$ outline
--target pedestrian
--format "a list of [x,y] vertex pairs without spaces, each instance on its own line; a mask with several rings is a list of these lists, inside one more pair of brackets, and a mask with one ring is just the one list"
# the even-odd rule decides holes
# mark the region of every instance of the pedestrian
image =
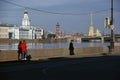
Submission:
[[73,40],[71,40],[69,46],[70,55],[74,55],[74,51]]
[[26,60],[27,48],[26,41],[24,40],[23,39],[21,47],[22,49],[22,60]]
[[22,41],[19,41],[18,48],[18,60],[21,60],[22,58],[22,48],[21,47]]

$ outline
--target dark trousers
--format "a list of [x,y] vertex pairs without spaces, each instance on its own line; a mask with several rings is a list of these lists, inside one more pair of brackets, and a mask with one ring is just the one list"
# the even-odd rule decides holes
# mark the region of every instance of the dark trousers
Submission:
[[74,55],[74,50],[72,50],[74,49],[70,50],[70,55]]

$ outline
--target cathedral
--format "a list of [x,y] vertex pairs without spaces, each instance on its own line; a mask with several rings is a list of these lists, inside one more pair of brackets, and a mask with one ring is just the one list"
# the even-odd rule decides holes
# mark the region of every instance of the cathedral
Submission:
[[91,37],[98,36],[102,36],[100,31],[101,30],[97,29],[95,34],[94,32],[94,29],[92,17],[92,13],[91,16],[91,23],[90,24],[88,36]]

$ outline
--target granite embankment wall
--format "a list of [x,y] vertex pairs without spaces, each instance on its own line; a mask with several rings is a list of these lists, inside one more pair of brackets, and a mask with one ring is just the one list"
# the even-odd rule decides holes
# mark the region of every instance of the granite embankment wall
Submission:
[[[60,48],[46,49],[31,49],[27,51],[31,54],[32,57],[32,60],[46,59],[56,57],[81,57],[90,56],[94,56],[98,55],[105,54],[109,53],[109,48],[107,47],[83,47],[79,48],[75,48],[74,53],[75,51],[75,55],[71,56],[70,54],[69,56],[69,52],[68,48]],[[17,51],[18,50],[0,50],[0,61],[8,61],[17,60],[17,54],[18,56]],[[112,54],[116,53],[114,54],[119,54],[120,52],[120,45],[119,47],[115,47],[114,49],[114,53],[112,53]]]

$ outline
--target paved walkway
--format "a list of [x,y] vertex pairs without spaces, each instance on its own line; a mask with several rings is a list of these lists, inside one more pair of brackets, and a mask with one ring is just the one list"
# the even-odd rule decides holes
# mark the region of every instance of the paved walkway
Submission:
[[12,61],[1,63],[0,64],[0,80],[120,80],[120,56],[116,55],[110,55],[108,56],[91,57],[77,58],[51,58],[47,60],[43,61]]

